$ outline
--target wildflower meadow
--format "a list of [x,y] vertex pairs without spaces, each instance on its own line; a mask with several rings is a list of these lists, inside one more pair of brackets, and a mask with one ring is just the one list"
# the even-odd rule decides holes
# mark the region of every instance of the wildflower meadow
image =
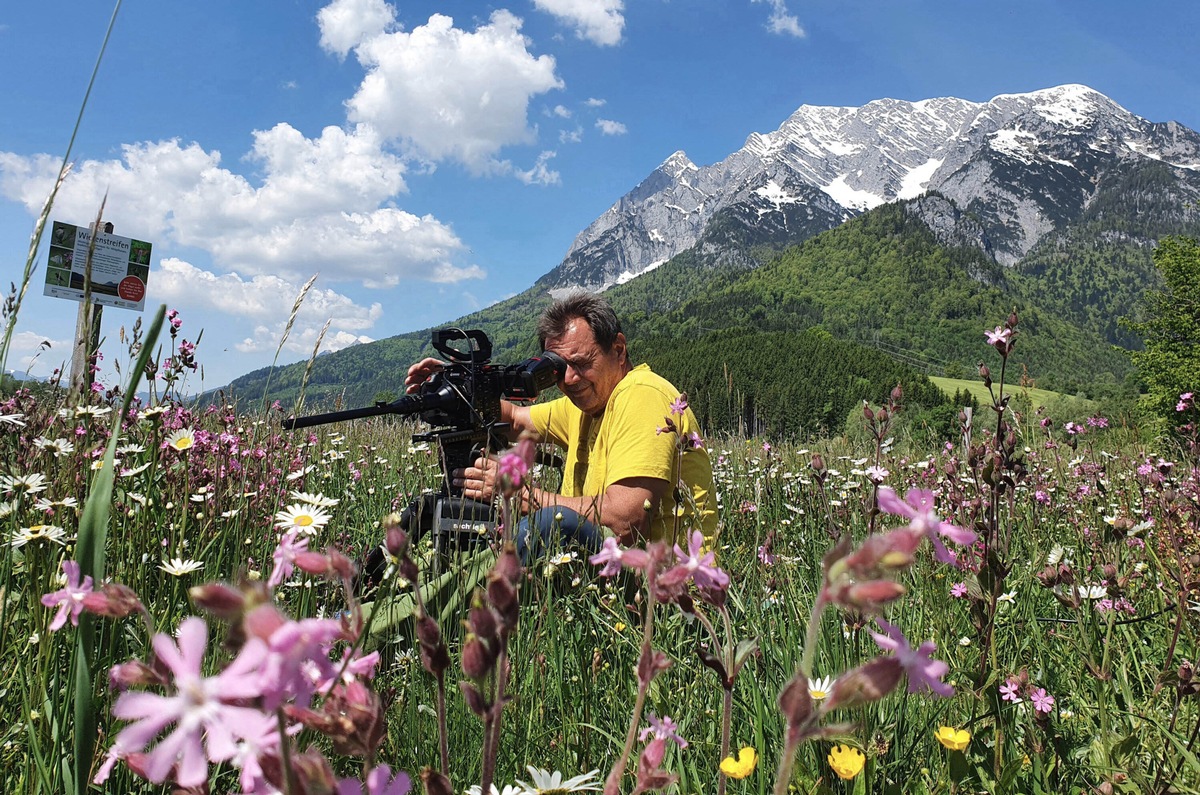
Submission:
[[[450,545],[400,528],[399,511],[442,479],[437,446],[413,440],[415,425],[394,416],[285,432],[280,424],[297,406],[188,398],[187,381],[203,354],[200,325],[162,306],[146,325],[121,330],[127,361],[89,363],[121,387],[0,382],[0,793],[282,793],[296,795],[607,793],[1183,793],[1200,791],[1197,653],[1200,475],[1195,396],[1179,394],[1176,429],[1157,435],[1122,427],[1099,414],[1066,418],[1037,413],[1008,385],[1007,360],[1022,335],[1016,314],[980,334],[981,375],[992,401],[961,413],[955,434],[932,447],[905,432],[903,386],[862,409],[858,432],[801,446],[772,439],[715,436],[677,439],[710,450],[719,491],[720,533],[714,549],[686,526],[675,543],[623,548],[610,538],[596,555],[566,549],[523,566],[511,541],[522,490],[535,481],[555,486],[556,470],[536,465],[532,439],[503,452],[499,531]],[[54,193],[35,228],[23,278],[4,303],[3,365]]]
[[[1003,368],[1020,332],[1016,316],[980,337],[993,404],[961,415],[957,436],[930,450],[898,434],[903,388],[862,411],[863,434],[799,446],[749,438],[680,439],[709,447],[722,506],[717,549],[680,527],[680,544],[624,548],[611,539],[596,556],[569,549],[522,567],[508,538],[521,487],[557,474],[535,464],[529,439],[505,454],[501,533],[450,550],[400,530],[396,512],[442,477],[435,447],[412,441],[415,425],[394,416],[285,433],[280,405],[197,404],[180,396],[196,354],[185,319],[162,309],[121,370],[148,378],[150,399],[133,399],[131,390],[73,392],[57,385],[12,388],[0,403],[2,578],[0,767],[4,792],[458,793],[463,792],[1192,792],[1200,788],[1196,660],[1197,452],[1194,422],[1149,442],[1094,415],[1063,422],[1013,410]],[[372,553],[384,563],[380,581],[367,584],[360,568]],[[1184,393],[1177,406],[1181,419],[1195,419],[1194,395]]]

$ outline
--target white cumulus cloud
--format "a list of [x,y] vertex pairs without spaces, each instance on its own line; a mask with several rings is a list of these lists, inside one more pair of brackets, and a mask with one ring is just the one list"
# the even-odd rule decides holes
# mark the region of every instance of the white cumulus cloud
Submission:
[[[72,339],[56,339],[51,335],[26,330],[14,333],[11,339],[7,366],[9,370],[21,375],[28,373],[48,372],[55,368],[61,368],[69,374],[70,364],[72,356]],[[61,328],[55,333],[61,333]]]
[[[367,124],[348,131],[328,126],[317,139],[309,139],[283,122],[268,131],[258,131],[248,160],[262,169],[259,185],[221,166],[221,154],[175,140],[125,145],[120,159],[83,161],[73,169],[56,198],[56,218],[92,219],[107,192],[106,217],[114,221],[118,233],[158,242],[172,242],[208,251],[219,269],[302,280],[316,270],[325,270],[333,280],[358,281],[369,287],[393,286],[406,278],[445,283],[484,276],[478,266],[459,263],[467,248],[449,226],[430,215],[420,216],[380,204],[405,189],[403,161],[382,149],[379,135]],[[54,181],[60,161],[48,155],[26,157],[0,152],[0,195],[22,202],[31,213],[36,213]]]
[[540,10],[554,16],[566,24],[574,28],[576,36],[601,46],[613,46],[620,43],[624,27],[623,4],[622,0],[534,0],[534,6]]
[[395,25],[395,8],[382,0],[335,0],[318,12],[317,20],[320,31],[320,45],[323,49],[344,59],[349,52],[364,41],[390,30]]
[[623,135],[627,133],[627,127],[622,123],[617,121],[601,118],[596,121],[595,125],[604,135]]
[[[230,317],[230,322],[249,323],[253,325],[253,333],[235,346],[242,352],[269,352],[277,349],[304,281],[293,281],[276,276],[262,275],[246,279],[236,273],[218,274],[197,267],[181,259],[169,257],[163,260],[150,280],[151,299],[180,309],[186,324],[192,311],[206,318],[223,315]],[[336,291],[315,286],[309,290],[299,308],[283,350],[302,355],[310,352],[326,320],[331,325],[322,342],[322,350],[333,350],[362,341],[370,341],[360,333],[371,329],[383,315],[382,305],[377,302],[365,307]]]
[[767,28],[770,32],[782,35],[789,35],[798,38],[803,38],[806,34],[797,17],[789,12],[785,0],[751,0],[755,3],[766,2],[772,10],[768,20]]
[[532,143],[537,138],[527,119],[530,98],[565,86],[555,73],[555,60],[549,55],[533,56],[521,31],[521,20],[506,10],[498,10],[472,33],[456,28],[451,17],[436,14],[410,32],[384,33],[363,41],[354,51],[367,72],[355,95],[346,103],[351,121],[369,123],[389,140],[399,141],[408,154],[435,162],[453,158],[477,175],[503,170],[496,155],[503,146]]

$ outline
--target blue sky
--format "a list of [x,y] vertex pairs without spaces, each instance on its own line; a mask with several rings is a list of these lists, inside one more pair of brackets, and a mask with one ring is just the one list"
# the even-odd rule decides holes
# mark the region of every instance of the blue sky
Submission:
[[[1151,121],[1175,120],[1200,130],[1200,63],[1192,36],[1200,26],[1200,7],[1193,3],[1029,0],[995,3],[940,0],[517,0],[511,3],[270,0],[181,3],[124,0],[72,153],[74,166],[50,218],[80,225],[92,220],[105,190],[115,233],[154,243],[146,314],[161,304],[180,310],[188,340],[204,330],[197,358],[205,367],[188,389],[212,388],[273,361],[300,286],[318,274],[278,357],[282,363],[306,359],[328,321],[323,351],[437,325],[521,291],[560,262],[575,236],[677,149],[706,166],[740,148],[750,133],[773,131],[802,104],[856,106],[884,97],[913,100],[952,95],[974,101],[1068,83],[1084,83]],[[4,282],[19,281],[33,224],[68,142],[113,6],[96,0],[41,0],[0,10],[0,103],[0,252]],[[46,247],[18,318],[8,368],[45,377],[68,357],[77,304],[43,296]],[[108,345],[101,380],[112,384],[128,354],[115,343],[137,313],[110,308],[103,318]]]

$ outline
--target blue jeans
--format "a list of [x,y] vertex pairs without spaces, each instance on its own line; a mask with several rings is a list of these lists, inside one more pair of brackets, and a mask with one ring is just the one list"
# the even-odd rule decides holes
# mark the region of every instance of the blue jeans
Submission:
[[[593,554],[600,550],[605,536],[600,527],[568,508],[549,506],[537,510],[522,520],[517,529],[517,550],[523,565],[539,558],[573,546],[579,546]],[[531,531],[531,527],[537,530],[535,536]]]

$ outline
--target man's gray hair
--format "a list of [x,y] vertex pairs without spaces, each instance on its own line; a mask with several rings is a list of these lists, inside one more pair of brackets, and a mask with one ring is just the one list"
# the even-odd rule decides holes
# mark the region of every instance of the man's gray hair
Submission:
[[565,333],[571,319],[582,318],[589,326],[599,347],[606,352],[611,349],[622,329],[614,311],[606,299],[585,291],[576,291],[556,301],[543,312],[538,321],[537,332],[540,346],[543,350],[547,339],[559,337]]

